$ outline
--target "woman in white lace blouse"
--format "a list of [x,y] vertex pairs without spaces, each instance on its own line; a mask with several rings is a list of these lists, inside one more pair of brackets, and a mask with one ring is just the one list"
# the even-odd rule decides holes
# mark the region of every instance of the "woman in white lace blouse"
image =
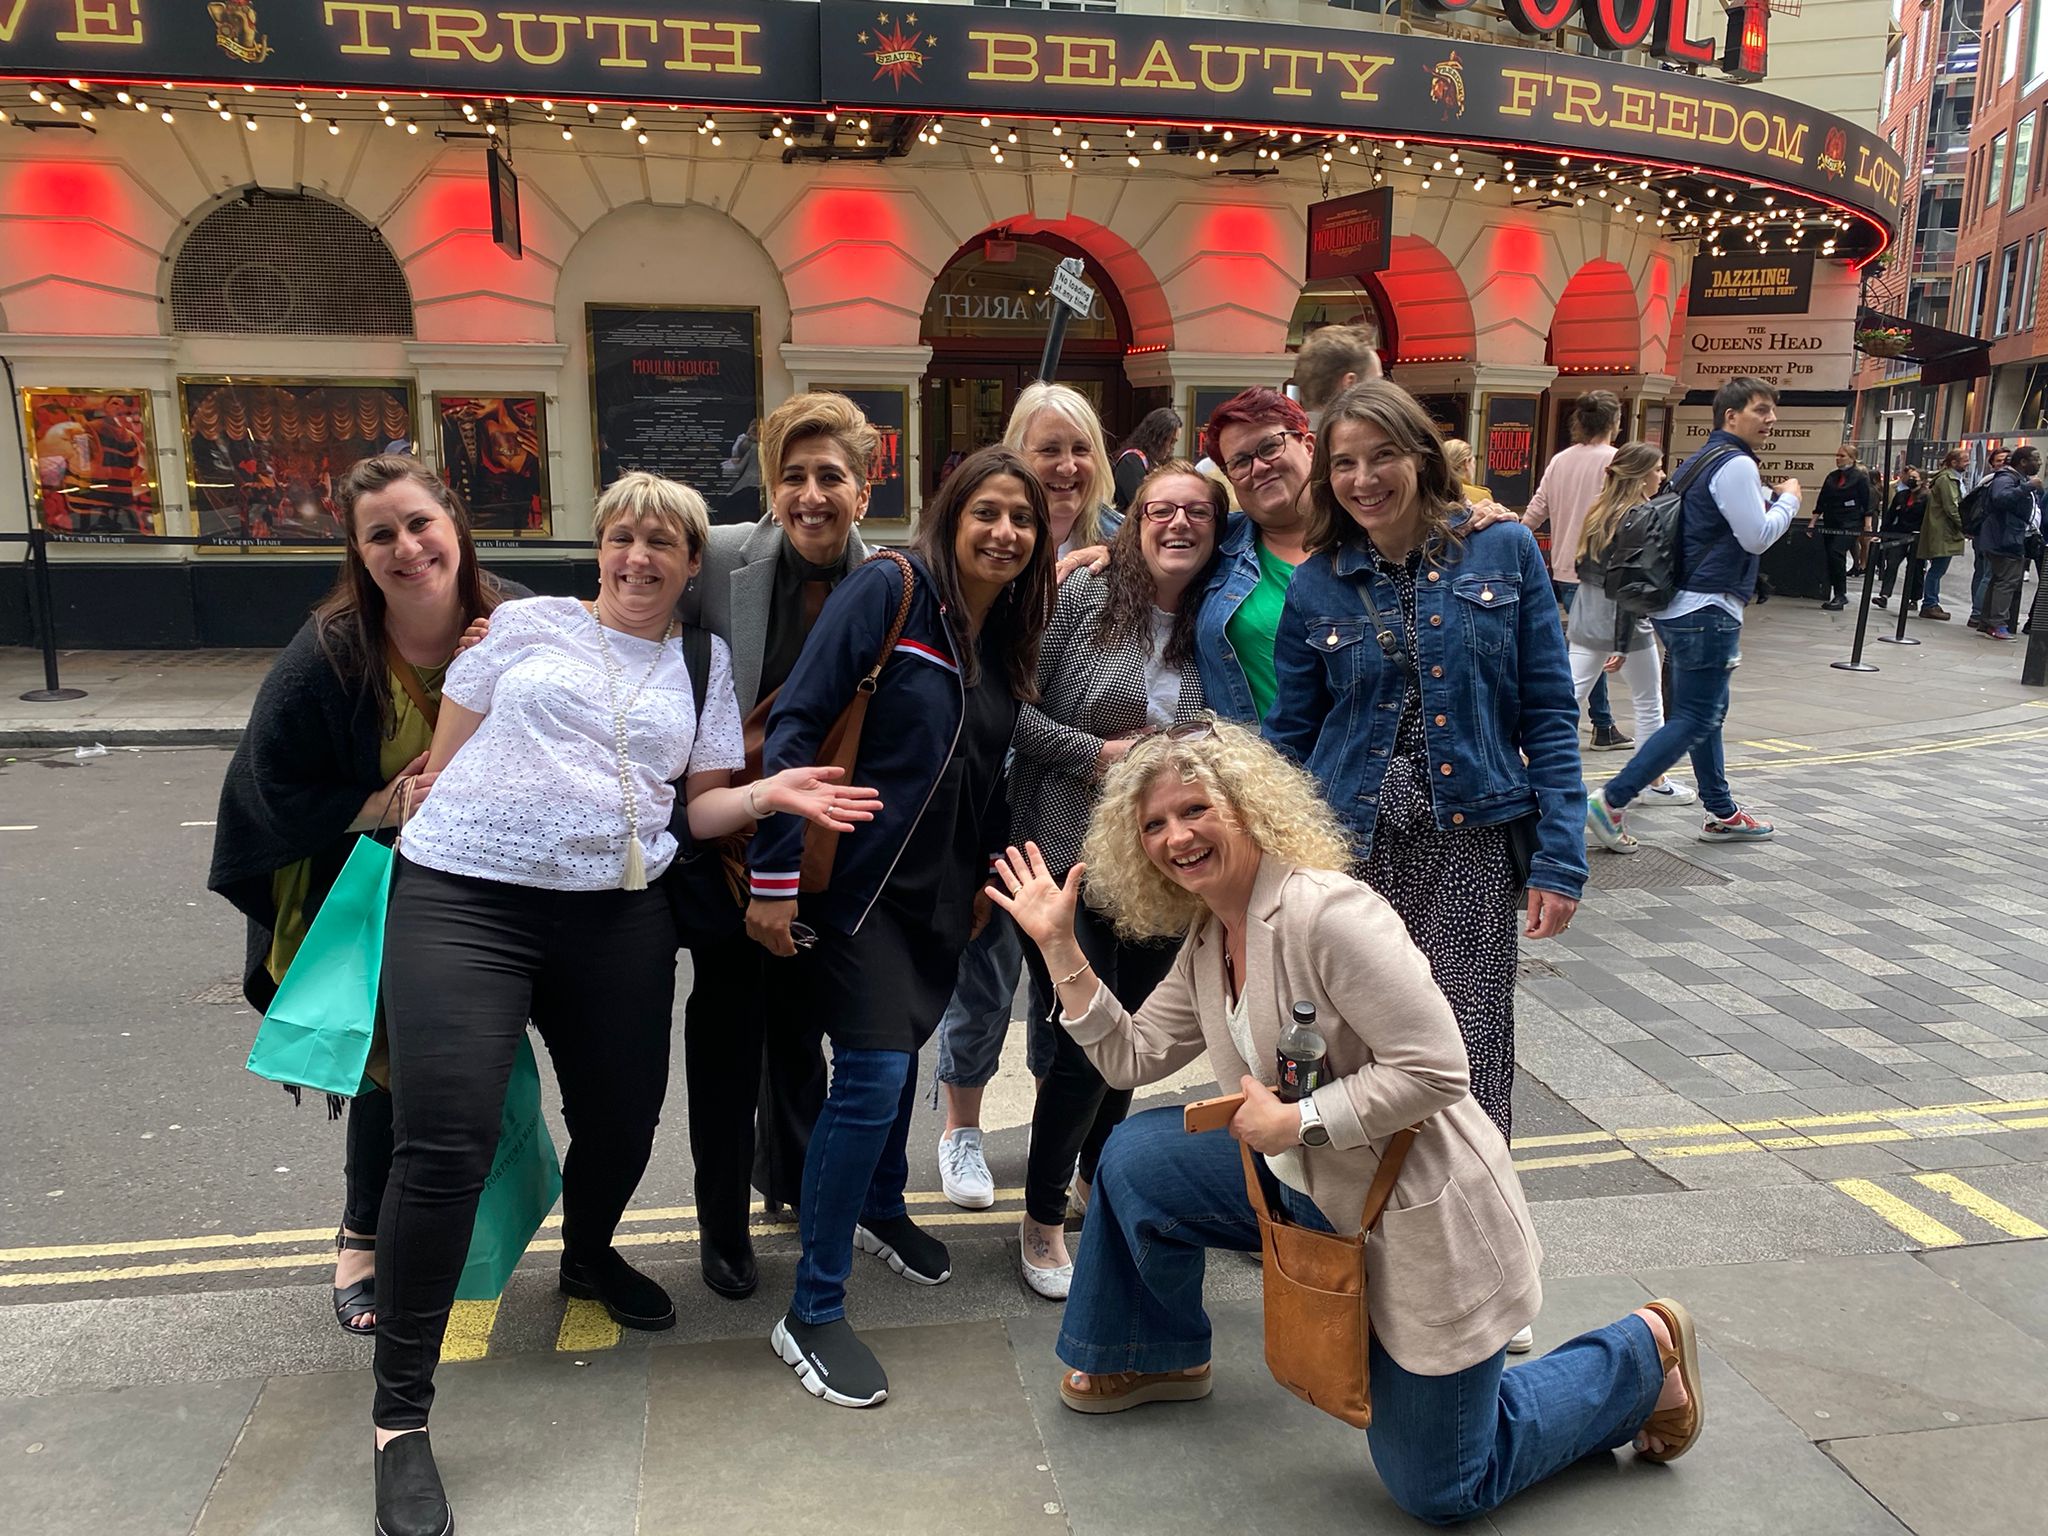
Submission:
[[680,779],[692,835],[717,838],[772,812],[790,812],[845,832],[870,818],[875,793],[835,783],[838,769],[794,768],[736,789],[726,781],[744,758],[728,649],[714,638],[705,699],[695,699],[673,615],[678,597],[701,563],[709,519],[695,490],[637,472],[611,486],[595,509],[600,594],[594,604],[544,597],[499,606],[484,640],[450,665],[428,770],[439,777],[402,837],[387,926],[382,983],[395,1099],[395,1153],[379,1235],[375,1423],[378,1527],[390,1536],[443,1532],[451,1519],[425,1431],[442,1339],[495,1144],[509,1071],[530,1017],[554,1062],[572,1142],[564,1162],[562,1290],[598,1300],[621,1326],[662,1330],[676,1320],[669,1297],[611,1246],[615,1227],[647,1163],[666,1087],[677,939],[665,892],[648,887],[677,853],[668,822]]

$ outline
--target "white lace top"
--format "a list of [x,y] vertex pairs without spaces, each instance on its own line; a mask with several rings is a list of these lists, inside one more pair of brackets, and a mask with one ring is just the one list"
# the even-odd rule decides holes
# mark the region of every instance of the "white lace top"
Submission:
[[[443,872],[554,890],[612,890],[621,884],[628,836],[604,661],[594,618],[574,599],[547,597],[504,603],[492,615],[488,638],[450,663],[442,696],[486,717],[444,770],[402,837],[402,853],[411,861]],[[714,637],[701,735],[680,641],[671,639],[656,659],[656,643],[609,629],[604,633],[619,667],[621,701],[640,691],[626,712],[628,749],[648,878],[658,877],[675,855],[677,842],[666,830],[677,789],[670,783],[687,773],[739,768],[743,762],[741,723],[726,643]]]

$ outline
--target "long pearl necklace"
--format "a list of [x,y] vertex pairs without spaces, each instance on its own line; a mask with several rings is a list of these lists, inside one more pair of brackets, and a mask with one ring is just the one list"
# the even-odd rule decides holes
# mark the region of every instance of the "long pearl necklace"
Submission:
[[623,680],[622,670],[609,644],[604,622],[594,602],[591,609],[607,679],[607,690],[613,716],[616,762],[629,831],[621,888],[632,892],[647,889],[644,848],[640,837],[636,795],[630,774],[627,739],[626,713],[644,689],[676,629],[676,621],[671,617],[639,683],[621,705],[619,693]]

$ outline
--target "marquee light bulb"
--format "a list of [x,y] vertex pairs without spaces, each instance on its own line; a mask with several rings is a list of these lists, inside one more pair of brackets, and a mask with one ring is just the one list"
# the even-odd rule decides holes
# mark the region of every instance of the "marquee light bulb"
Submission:
[[341,130],[337,121],[333,119],[329,119],[327,125],[327,131],[330,136],[335,136],[340,134]]
[[1152,149],[1155,151],[1161,151],[1164,147],[1163,140],[1155,137],[1152,141]]
[[173,112],[167,108],[160,112],[161,120],[166,124],[173,124],[175,120]]
[[244,120],[244,126],[247,131],[252,132],[258,131],[259,125],[258,121],[252,116],[247,116]]
[[1052,124],[1051,130],[1052,136],[1057,138],[1062,136],[1063,132],[1062,125],[1057,121]]
[[300,120],[303,124],[311,125],[313,119],[312,114],[308,111],[301,110],[298,115]]
[[95,121],[95,115],[92,109],[88,108],[82,108],[80,115],[82,120],[86,122],[91,122]]
[[983,116],[979,119],[979,123],[982,128],[987,128],[991,126],[991,120],[988,116]]
[[416,136],[419,130],[417,122],[408,118],[405,126],[407,134]]
[[864,133],[870,131],[870,122],[867,117],[863,117],[858,120],[857,126],[860,131]]
[[1225,143],[1234,142],[1234,130],[1227,128],[1223,130],[1222,137]]
[[72,78],[68,82],[72,89],[83,92],[86,88],[84,82],[80,79],[76,78]]
[[498,134],[498,126],[494,121],[486,124],[486,132],[488,136],[495,138]]
[[1006,136],[1006,142],[1013,145],[1018,142],[1018,134],[1014,128],[1009,130]]
[[1086,151],[1091,150],[1091,143],[1089,138],[1084,136],[1081,141],[1079,146],[1081,150]]
[[137,97],[133,102],[135,109],[140,113],[147,115],[152,109],[149,103],[145,100]]
[[121,90],[116,93],[116,98],[119,103],[123,105],[128,105],[131,101],[130,93],[125,90]]
[[636,115],[629,113],[621,122],[621,131],[631,131],[638,127],[638,120]]
[[1127,156],[1127,162],[1130,167],[1134,169],[1140,168],[1141,164],[1140,157],[1134,153]]
[[[208,110],[219,111],[221,104],[217,96],[209,95],[207,99]],[[33,98],[39,101],[43,99],[40,92],[31,92]]]
[[564,124],[561,129],[561,137],[566,142],[573,141],[573,130]]
[[587,102],[586,107],[587,113],[593,117],[597,116],[601,110],[596,102]]
[[1421,190],[1429,190],[1431,183],[1430,178],[1426,176],[1421,180]]
[[714,147],[718,147],[722,146],[722,137],[716,133],[711,134],[711,143]]
[[376,104],[378,112],[389,112],[389,105],[387,100],[380,98]]
[[639,145],[644,146],[649,143],[649,135],[643,131],[637,134],[636,141]]

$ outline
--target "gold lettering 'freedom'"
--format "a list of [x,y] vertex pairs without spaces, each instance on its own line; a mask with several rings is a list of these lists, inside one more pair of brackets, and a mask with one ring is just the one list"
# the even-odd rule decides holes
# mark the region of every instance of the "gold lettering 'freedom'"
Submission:
[[1194,91],[1230,96],[1247,88],[1255,70],[1268,95],[1286,100],[1313,96],[1316,81],[1327,74],[1340,82],[1339,99],[1367,104],[1380,100],[1372,81],[1393,62],[1393,56],[1332,49],[1172,43],[1161,37],[1119,59],[1118,40],[1111,36],[1056,33],[1043,35],[990,29],[970,29],[971,81],[1003,84]]
[[1508,90],[1500,112],[1505,117],[1540,118],[1559,125],[1601,128],[1715,147],[1735,146],[1749,153],[1801,165],[1809,126],[1762,107],[1743,107],[1695,95],[1648,86],[1616,85],[1550,70],[1504,67],[1499,73]]
[[586,13],[569,14],[531,10],[485,10],[467,6],[391,4],[375,0],[322,0],[323,23],[337,36],[339,53],[352,57],[386,57],[401,53],[416,59],[494,63],[509,56],[531,66],[558,64],[575,43],[594,47],[598,67],[611,70],[644,70],[654,67],[690,74],[759,76],[763,71],[758,55],[760,24],[669,17],[660,19]]

